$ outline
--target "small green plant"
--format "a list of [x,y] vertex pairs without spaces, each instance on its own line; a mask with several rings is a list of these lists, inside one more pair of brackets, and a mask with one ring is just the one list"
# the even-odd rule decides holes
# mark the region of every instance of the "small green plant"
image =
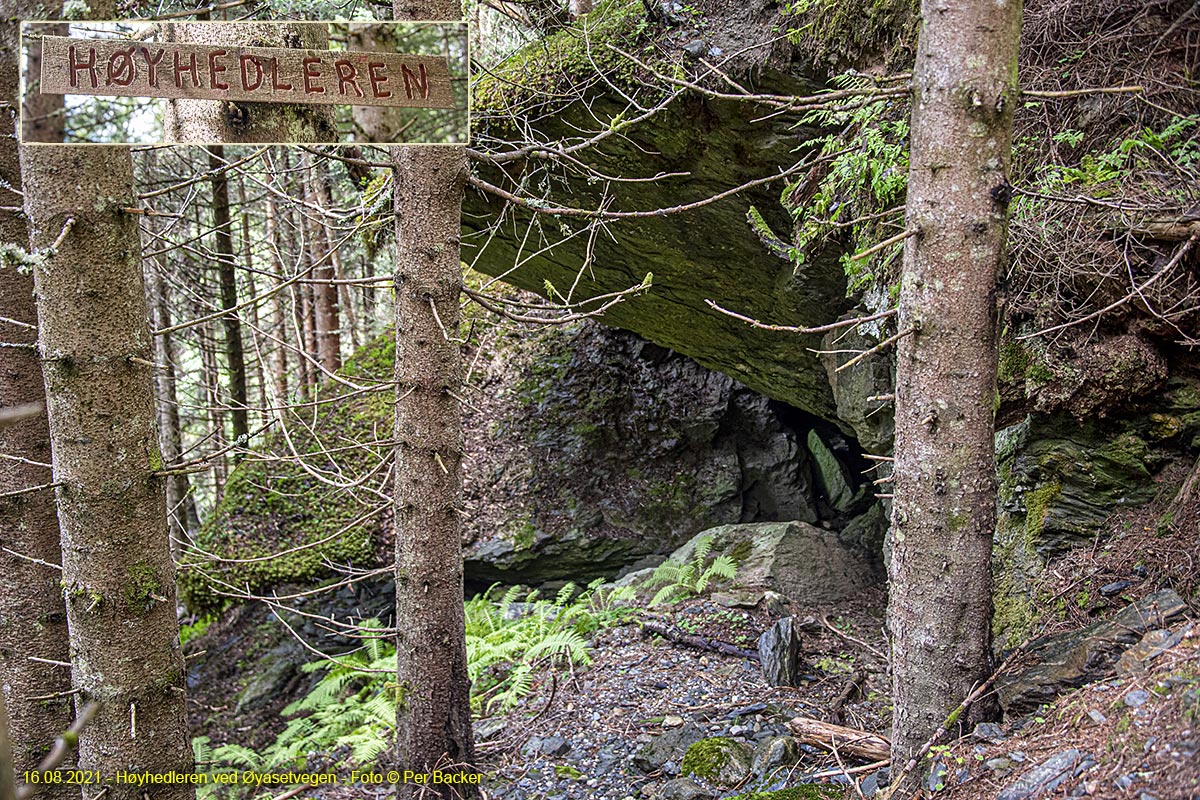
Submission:
[[[867,102],[854,98],[808,114],[800,121],[799,126],[818,125],[830,133],[804,141],[802,149],[817,149],[829,167],[786,187],[781,198],[795,219],[795,239],[790,255],[798,270],[830,241],[846,236],[861,253],[883,240],[893,236],[902,224],[901,212],[907,187],[908,157],[908,115],[886,100]],[[869,258],[857,258],[852,250],[844,254],[841,262],[847,278],[847,294],[854,294],[872,285],[886,287],[894,282],[902,241]],[[869,76],[849,72],[832,79],[838,89],[864,91],[877,88]],[[845,145],[852,140],[858,142],[852,148]]]
[[649,586],[664,584],[649,602],[652,607],[676,600],[702,594],[716,577],[731,580],[736,576],[737,566],[733,559],[726,555],[719,555],[709,560],[714,538],[706,535],[697,541],[691,560],[685,563],[669,560],[657,567],[647,582]]
[[191,641],[201,636],[206,632],[208,628],[217,618],[215,614],[208,614],[199,617],[192,623],[180,626],[180,643],[185,646]]
[[600,628],[618,624],[634,612],[626,603],[634,597],[634,590],[628,587],[610,590],[601,589],[602,580],[596,580],[581,592],[575,584],[569,583],[560,590],[553,601],[540,600],[536,592],[529,593],[519,604],[520,587],[509,588],[497,603],[489,598],[492,591],[466,602],[466,632],[469,674],[475,692],[471,702],[479,710],[507,710],[529,693],[536,670],[566,664],[586,664],[590,662],[586,637]]

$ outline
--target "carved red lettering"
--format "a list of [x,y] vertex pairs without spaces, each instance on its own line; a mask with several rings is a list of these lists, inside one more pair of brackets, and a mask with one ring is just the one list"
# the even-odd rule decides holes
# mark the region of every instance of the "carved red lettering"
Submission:
[[419,75],[415,73],[406,65],[401,66],[404,81],[406,94],[409,99],[414,99],[414,87],[422,99],[428,99],[429,95],[429,83],[427,70],[425,64],[419,64]]
[[[251,91],[257,89],[262,85],[264,78],[264,71],[261,64],[256,56],[242,54],[239,58],[240,64],[241,84],[244,91]],[[252,67],[255,71],[254,81],[251,82],[248,71],[248,67]]]
[[218,59],[228,54],[226,50],[215,50],[209,53],[208,60],[209,64],[210,88],[217,89],[229,89],[228,83],[220,82],[218,75],[228,69],[223,65],[219,64]]
[[189,54],[190,62],[188,68],[181,67],[180,57],[181,53],[177,51],[173,55],[173,60],[175,75],[175,84],[177,88],[183,88],[183,75],[186,73],[191,75],[191,83],[192,87],[196,87],[200,85],[198,74],[198,68],[197,57],[195,53]]
[[385,66],[382,62],[368,62],[368,73],[371,85],[373,96],[377,98],[386,98],[391,96],[390,92],[381,88],[388,80],[388,76],[379,74],[377,70],[382,70]]
[[136,47],[117,50],[110,55],[107,68],[106,85],[129,86],[137,75],[133,57]]
[[363,97],[364,93],[355,81],[357,73],[356,67],[350,62],[345,60],[337,60],[334,65],[338,80],[338,94],[347,95],[346,86],[350,86],[358,97]]
[[302,60],[303,75],[304,83],[304,93],[309,94],[325,93],[325,89],[323,87],[313,84],[312,80],[320,77],[319,72],[317,72],[314,65],[320,63],[321,59],[318,57],[307,57]]
[[290,90],[293,88],[292,84],[281,82],[279,78],[278,69],[279,66],[277,57],[270,57],[271,67],[272,85],[275,90]]
[[148,75],[148,83],[151,88],[157,88],[158,84],[158,76],[157,69],[158,65],[163,60],[165,53],[161,48],[157,50],[157,57],[152,58],[148,47],[141,47],[140,52],[147,65]]
[[76,55],[77,51],[76,45],[72,44],[69,48],[69,82],[72,87],[78,87],[78,72],[85,70],[89,73],[91,88],[96,88],[98,84],[98,77],[96,69],[96,53],[93,47],[88,48],[89,61],[85,62],[79,62]]

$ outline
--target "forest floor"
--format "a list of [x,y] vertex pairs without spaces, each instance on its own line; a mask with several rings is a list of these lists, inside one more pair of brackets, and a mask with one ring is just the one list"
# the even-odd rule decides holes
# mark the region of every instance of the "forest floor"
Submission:
[[[478,760],[487,773],[484,796],[498,800],[571,800],[575,798],[693,800],[752,796],[756,800],[791,800],[791,795],[755,796],[754,792],[821,782],[840,797],[869,799],[888,778],[885,768],[803,744],[779,764],[725,787],[680,778],[687,746],[710,736],[737,740],[760,757],[769,742],[788,733],[784,723],[800,715],[887,736],[889,717],[883,590],[874,590],[837,609],[788,609],[798,623],[802,646],[800,687],[768,687],[757,661],[667,642],[632,622],[600,630],[592,638],[589,664],[542,673],[514,709],[475,721]],[[1200,799],[1200,616],[1194,606],[1122,644],[1124,657],[1087,667],[1085,678],[1036,710],[938,744],[920,770],[929,794],[949,800],[1031,800],[1063,796],[1155,800]],[[1183,598],[1195,598],[1200,569],[1196,534],[1200,511],[1194,504],[1168,520],[1157,505],[1122,515],[1095,548],[1076,550],[1052,563],[1043,576],[1038,634],[1075,636],[1169,586]],[[689,633],[748,649],[782,611],[731,606],[720,592],[687,600],[656,616]],[[245,666],[256,658],[243,645],[258,641],[269,620],[247,607],[206,635],[210,648],[219,640],[232,645],[217,662]],[[206,723],[235,722],[228,712],[229,687],[206,679],[192,701],[213,713]],[[391,796],[392,788],[345,785],[308,791],[300,796],[327,800]],[[217,731],[207,725],[215,740],[265,741],[278,724]],[[280,690],[279,705],[303,693],[306,683],[295,678]],[[1009,668],[1018,673],[1027,665],[1017,657]],[[840,773],[844,764],[854,781]]]

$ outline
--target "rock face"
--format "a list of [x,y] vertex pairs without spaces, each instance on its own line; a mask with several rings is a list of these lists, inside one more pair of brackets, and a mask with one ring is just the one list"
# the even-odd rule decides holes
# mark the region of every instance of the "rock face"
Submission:
[[1052,793],[1066,782],[1078,777],[1097,763],[1090,754],[1084,754],[1076,749],[1069,749],[1056,754],[1030,770],[1000,792],[997,796],[997,800],[1028,800]]
[[1165,589],[1128,606],[1111,618],[1079,630],[1050,635],[1032,643],[1030,650],[1036,661],[1032,666],[1019,673],[1003,676],[996,683],[1002,705],[1009,714],[1027,713],[1050,701],[1063,692],[1101,678],[1110,673],[1121,654],[1140,640],[1146,632],[1164,627],[1187,610],[1187,606],[1173,590]]
[[[531,584],[609,576],[641,558],[669,551],[702,530],[725,524],[794,520],[845,519],[846,498],[852,492],[854,445],[835,429],[635,335],[592,323],[529,330],[494,323],[474,368],[474,392],[465,411],[465,568],[467,581],[480,589],[494,582]],[[245,564],[206,566],[234,585],[260,589],[283,582],[317,579],[328,573],[326,562],[372,565],[390,552],[390,509],[382,505],[375,517],[353,524],[379,498],[328,486],[292,463],[246,461],[232,474],[222,505],[200,538],[203,549],[233,557],[263,555],[288,545],[327,541],[288,557]],[[392,427],[390,394],[378,393],[320,407],[313,425],[317,438],[298,428],[291,433],[294,446],[320,470],[332,469],[320,441],[378,441]],[[394,348],[386,336],[356,354],[345,370],[352,380],[368,382],[390,375]],[[382,445],[377,450],[347,449],[335,459],[340,479],[374,471],[389,454]],[[193,605],[216,604],[197,577],[184,575],[185,591]],[[837,536],[825,533],[816,538],[828,544],[805,553],[823,559]],[[819,447],[820,468],[809,447]]]
[[[577,285],[576,298],[630,289],[653,272],[651,290],[608,309],[603,319],[733,377],[765,395],[830,420],[834,419],[833,396],[816,354],[821,338],[753,328],[706,305],[710,297],[732,311],[776,324],[808,327],[832,321],[846,304],[844,273],[834,254],[797,266],[764,245],[764,238],[790,239],[791,220],[779,201],[781,182],[757,187],[689,211],[616,223],[612,237],[579,235],[587,221],[565,216],[538,228],[554,247],[527,248],[522,242],[532,215],[493,195],[469,190],[464,201],[463,257],[481,271],[531,291],[545,293],[547,280],[557,288]],[[623,183],[615,193],[605,183],[578,175],[547,197],[547,202],[615,211],[648,211],[704,200],[795,164],[794,148],[816,130],[799,130],[777,115],[763,120],[743,103],[688,96],[647,121],[606,140],[601,152],[591,148],[578,154],[604,173],[618,166],[622,175],[688,174],[686,178]],[[540,138],[574,137],[622,113],[628,104],[616,91],[596,91],[595,69],[599,67],[615,85],[644,86],[649,76],[631,71],[628,62],[608,54],[605,36],[627,45],[648,22],[641,0],[613,0],[596,4],[586,37],[578,30],[566,30],[532,47],[491,79],[482,79],[474,97],[473,118],[481,142],[513,135],[505,126],[512,109],[525,99],[520,87],[560,82],[565,93],[574,81],[588,88],[587,101],[536,114]],[[765,53],[747,43],[779,40],[770,30],[780,20],[778,3],[705,3],[705,45],[722,47],[713,37],[741,38],[724,46],[730,57],[749,48],[760,66]],[[754,84],[759,91],[804,95],[815,88],[798,64],[795,77],[774,69],[755,69]],[[526,172],[509,167],[505,172],[528,186],[543,184],[539,162],[529,161]],[[483,179],[513,188],[504,174],[484,168]],[[492,235],[485,227],[502,214],[508,222]],[[739,18],[722,25],[725,10]]]
[[1120,428],[1041,417],[1031,417],[997,434],[997,454],[1000,482],[996,546],[997,588],[996,634],[1011,647],[1023,641],[1036,610],[1028,588],[1050,558],[1076,545],[1090,543],[1113,512],[1143,504],[1153,498],[1158,489],[1153,480],[1153,471],[1165,457],[1152,448],[1146,432],[1133,424]]
[[705,528],[725,523],[797,519],[815,523],[819,510],[805,436],[777,405],[726,377],[633,335],[592,324],[543,333],[508,356],[505,368],[492,372],[482,387],[488,398],[481,407],[491,422],[471,427],[467,451],[482,454],[467,475],[467,499],[472,541],[465,558],[468,577],[477,581],[530,582],[611,574],[643,555],[664,552]]

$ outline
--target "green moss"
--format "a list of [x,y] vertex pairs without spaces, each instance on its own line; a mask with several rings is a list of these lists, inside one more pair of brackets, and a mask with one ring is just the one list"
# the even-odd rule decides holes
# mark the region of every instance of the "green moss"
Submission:
[[693,743],[687,750],[681,763],[681,775],[692,775],[714,782],[733,757],[732,752],[737,746],[734,741],[726,737],[713,737]]
[[532,548],[535,542],[536,528],[532,520],[525,520],[521,525],[514,533],[512,539],[514,547],[519,550],[528,550]]
[[1026,372],[1030,364],[1030,356],[1026,349],[1016,342],[1007,340],[1000,345],[998,357],[998,378],[1001,384],[1023,384]]
[[157,570],[151,565],[143,561],[137,561],[126,569],[125,599],[130,608],[136,610],[147,610],[153,606],[156,596],[161,596],[161,583]]
[[788,22],[788,33],[793,42],[805,48],[814,59],[830,62],[837,66],[874,64],[881,60],[889,67],[911,64],[919,25],[919,0],[857,0],[853,3],[842,0],[796,0],[789,5],[796,17]]
[[1044,529],[1050,506],[1061,496],[1063,487],[1061,481],[1052,480],[1028,492],[1025,496],[1025,523],[1024,527],[1025,537],[1024,542],[1027,552],[1032,553],[1039,536]]
[[750,556],[753,551],[753,544],[749,539],[740,541],[731,547],[727,554],[734,562],[740,565]]
[[504,120],[530,106],[563,101],[557,100],[547,101],[547,97],[562,96],[569,89],[594,80],[597,70],[619,86],[635,88],[644,83],[638,76],[639,68],[633,62],[609,48],[609,43],[627,52],[636,49],[638,35],[648,28],[645,9],[640,0],[602,0],[591,13],[563,29],[522,49],[474,85],[472,96],[472,116],[490,125],[504,124]]
[[153,472],[158,472],[164,468],[164,464],[160,450],[157,446],[152,444],[148,458],[149,469]]
[[583,778],[583,773],[571,765],[561,764],[554,767],[556,775],[561,778],[578,779]]
[[[278,584],[292,582],[318,582],[331,574],[330,563],[364,567],[374,565],[381,542],[381,513],[361,519],[367,509],[347,498],[346,493],[317,479],[292,461],[266,462],[247,459],[230,474],[220,505],[196,537],[199,548],[231,561],[213,563],[203,559],[181,562],[179,577],[180,594],[191,610],[203,613],[217,611],[228,601],[224,593],[259,592]],[[358,395],[348,400],[332,400],[346,391],[340,386],[323,386],[314,399],[328,398],[333,401],[319,404],[307,421],[325,438],[318,440],[303,426],[289,431],[296,451],[318,469],[330,469],[324,441],[360,441],[355,429],[389,430],[394,394],[391,390]],[[345,374],[367,383],[391,377],[395,343],[390,336],[382,336],[358,351],[345,365]],[[377,450],[358,448],[339,451],[335,457],[342,474],[366,474],[386,453],[382,446]],[[278,439],[265,443],[267,448],[285,446]],[[270,557],[283,549],[292,552]]]

